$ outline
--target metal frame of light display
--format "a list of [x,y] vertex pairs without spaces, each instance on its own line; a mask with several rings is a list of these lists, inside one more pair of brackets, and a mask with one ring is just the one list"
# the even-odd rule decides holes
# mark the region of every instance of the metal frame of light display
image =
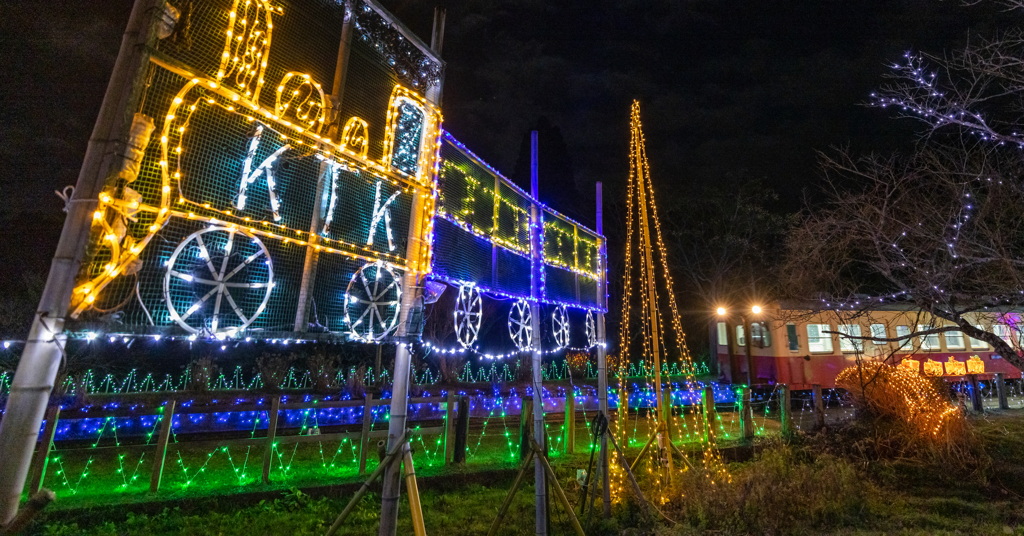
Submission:
[[[223,18],[227,28],[216,72],[207,72],[169,56],[153,54],[148,100],[170,95],[166,109],[153,120],[137,111],[130,145],[138,148],[132,160],[100,196],[94,218],[91,260],[72,293],[72,318],[81,318],[84,326],[108,310],[100,305],[104,292],[117,296],[113,300],[144,311],[144,322],[121,321],[117,333],[228,338],[286,338],[327,338],[377,342],[394,330],[398,320],[397,302],[387,318],[374,316],[363,322],[349,310],[367,298],[350,295],[348,283],[369,270],[392,277],[400,300],[402,273],[429,273],[429,225],[412,237],[419,250],[398,250],[407,229],[401,229],[393,211],[402,210],[401,222],[432,219],[441,118],[439,109],[411,88],[393,85],[383,125],[372,125],[359,116],[343,118],[315,76],[289,69],[288,58],[275,56],[275,20],[287,17],[285,10],[264,0],[234,0]],[[335,303],[340,310],[321,332],[310,333],[298,320],[277,315],[261,323],[261,316],[275,309],[288,309],[288,316],[304,315],[318,297]],[[146,293],[147,274],[163,270],[162,293]],[[313,253],[320,257],[320,270],[311,278],[308,262],[298,263],[296,257]],[[255,257],[243,251],[254,248],[262,253],[263,274],[253,270]],[[155,239],[177,245],[170,256],[152,244]],[[367,155],[370,142],[383,143],[379,159]],[[214,247],[202,239],[215,234],[231,236]],[[409,214],[414,198],[421,198],[421,215]],[[323,257],[336,255],[349,262],[329,263]],[[359,330],[375,322],[383,331]],[[136,292],[132,294],[125,278],[135,280]],[[361,82],[351,77],[343,91]],[[285,71],[276,85],[271,73]],[[246,247],[235,237],[245,237],[252,243]],[[359,37],[374,38],[367,28]],[[370,9],[361,1],[355,11]],[[230,160],[210,163],[213,157]],[[343,212],[339,198],[348,202]]]
[[[485,297],[574,309],[602,315],[606,308],[604,238],[525,193],[442,130],[439,103],[443,66],[440,56],[372,0],[211,0],[193,4],[186,15],[159,0],[136,1],[78,183],[44,295],[23,352],[0,431],[0,453],[15,458],[1,476],[9,483],[23,482],[32,450],[20,431],[39,428],[54,370],[66,340],[106,336],[182,339],[398,342],[389,441],[396,441],[403,431],[409,345],[420,337],[411,323],[426,277],[458,287],[471,285]],[[456,204],[471,205],[490,191],[486,226],[453,209]],[[488,262],[438,247],[453,239],[487,251]],[[465,179],[462,197],[444,191],[458,170]],[[385,505],[397,491],[397,476],[385,476]],[[0,503],[0,521],[9,518],[17,504]],[[459,341],[475,351],[476,330]],[[539,333],[534,333],[532,350],[539,355]]]
[[[384,332],[369,336],[354,328],[348,284],[359,271],[378,264],[401,279],[408,271],[459,287],[471,284],[483,294],[596,311],[605,309],[595,290],[603,261],[599,256],[600,235],[545,206],[512,183],[440,128],[441,111],[416,91],[400,84],[392,86],[384,125],[375,125],[358,116],[344,117],[318,77],[294,70],[272,45],[284,46],[273,23],[288,16],[286,10],[264,0],[234,0],[223,18],[225,36],[216,67],[207,61],[208,73],[169,54],[152,54],[147,103],[142,108],[157,119],[135,110],[128,153],[118,173],[101,194],[94,215],[89,261],[80,273],[71,298],[72,338],[99,332],[130,336],[147,335],[166,337],[382,341],[397,327],[398,307]],[[476,280],[442,270],[454,255],[433,256],[439,233],[435,219],[483,242],[492,250],[490,273]],[[499,272],[499,256],[523,267],[529,266],[531,226],[541,228],[540,291],[535,299],[529,284],[509,284]],[[450,206],[475,202],[474,196],[487,196],[489,228],[475,226]],[[477,188],[459,199],[439,191],[438,184],[459,168]],[[411,204],[419,197],[423,227],[405,243],[419,243],[419,251],[401,251],[403,223],[412,223]],[[356,39],[393,42],[377,21],[356,19]],[[217,248],[244,245],[233,251],[214,248],[202,241],[202,236],[229,235]],[[379,8],[357,1],[354,11],[376,16]],[[263,251],[261,271],[242,251]],[[114,309],[130,309],[114,326],[106,321]],[[310,309],[328,310],[337,303],[335,314],[309,319]],[[146,282],[155,270],[160,272],[160,289]],[[541,222],[530,222],[530,205],[538,207]],[[376,158],[367,151],[372,146],[384,148]],[[361,83],[351,76],[342,91]],[[432,69],[417,84],[429,86]],[[550,292],[555,278],[564,292]],[[153,104],[166,94],[166,108]],[[151,246],[154,239],[173,248]],[[303,266],[293,258],[304,252]],[[336,255],[344,262],[324,261]],[[434,60],[424,55],[419,64]]]

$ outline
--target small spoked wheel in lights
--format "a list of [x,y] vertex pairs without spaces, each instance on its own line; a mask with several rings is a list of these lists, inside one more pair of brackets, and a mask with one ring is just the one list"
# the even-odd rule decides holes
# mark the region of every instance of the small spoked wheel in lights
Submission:
[[401,304],[401,284],[395,272],[381,261],[365,264],[354,274],[347,288],[345,299],[345,321],[352,337],[365,342],[378,342],[388,335],[397,326]]
[[463,347],[469,349],[476,343],[482,319],[482,300],[480,292],[476,285],[460,285],[454,314],[455,330],[458,341]]
[[587,312],[586,321],[586,333],[588,344],[588,349],[598,345],[595,318],[592,310]]
[[273,266],[268,250],[258,238],[242,229],[214,226],[192,233],[177,246],[166,263],[166,270],[163,285],[163,294],[171,319],[188,332],[196,334],[233,335],[247,328],[265,309],[274,286]]
[[532,314],[530,304],[524,299],[520,298],[512,307],[509,314],[508,321],[509,332],[512,339],[519,350],[526,350],[532,348]]
[[570,338],[569,331],[569,320],[565,306],[557,306],[552,315],[552,331],[556,345],[560,348],[568,346]]

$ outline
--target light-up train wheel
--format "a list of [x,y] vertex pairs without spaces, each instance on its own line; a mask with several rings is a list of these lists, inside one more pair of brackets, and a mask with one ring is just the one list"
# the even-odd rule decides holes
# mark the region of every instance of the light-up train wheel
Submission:
[[191,234],[176,247],[167,262],[163,286],[163,294],[171,319],[188,332],[202,335],[235,334],[247,328],[265,309],[274,286],[272,262],[268,250],[258,238],[242,229],[212,226]]
[[595,319],[592,311],[588,311],[586,318],[586,335],[588,343],[588,348],[591,348],[597,345],[597,336]]
[[482,300],[480,290],[474,285],[460,285],[454,316],[455,330],[458,341],[463,347],[469,349],[476,343],[482,319]]
[[565,306],[557,306],[552,315],[552,324],[554,340],[558,348],[562,348],[568,346],[570,338],[569,335],[569,320]]
[[509,332],[512,339],[519,350],[526,350],[531,348],[532,344],[532,314],[530,304],[524,299],[519,299],[512,307],[509,314],[508,321]]
[[365,264],[354,274],[347,288],[345,299],[345,321],[353,338],[366,342],[376,342],[381,340],[397,326],[401,304],[401,284],[396,274],[381,261]]

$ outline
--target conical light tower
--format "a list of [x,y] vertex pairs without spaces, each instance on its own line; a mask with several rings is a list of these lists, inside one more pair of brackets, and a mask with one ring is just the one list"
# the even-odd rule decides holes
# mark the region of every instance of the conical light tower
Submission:
[[[656,205],[641,125],[639,101],[633,101],[631,114],[630,173],[627,191],[627,233],[619,349],[620,407],[629,402],[626,386],[631,346],[640,346],[633,339],[642,339],[641,370],[647,381],[647,392],[654,395],[656,411],[648,413],[650,437],[636,437],[637,428],[620,417],[616,433],[624,444],[647,441],[638,459],[626,461],[638,470],[646,470],[665,500],[664,492],[674,473],[673,450],[680,454],[689,449],[677,449],[672,442],[698,441],[704,449],[703,468],[709,479],[728,478],[715,445],[716,422],[708,422],[703,411],[688,411],[680,402],[698,403],[704,394],[704,387],[696,382],[695,372],[680,320]],[[667,337],[662,307],[667,301],[673,338]],[[681,374],[674,388],[668,372],[674,370]],[[677,415],[673,415],[673,398],[679,401]],[[638,311],[634,303],[636,295],[640,296]]]

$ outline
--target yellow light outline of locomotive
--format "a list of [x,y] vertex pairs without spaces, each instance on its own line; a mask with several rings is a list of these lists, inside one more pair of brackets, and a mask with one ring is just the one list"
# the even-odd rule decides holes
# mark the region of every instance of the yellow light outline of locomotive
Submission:
[[[101,291],[138,258],[142,251],[172,216],[222,225],[286,243],[293,242],[304,247],[310,242],[270,231],[275,224],[280,230],[294,232],[297,237],[316,234],[265,221],[258,223],[268,230],[257,227],[256,222],[184,198],[180,192],[180,168],[173,178],[178,181],[179,204],[194,210],[176,210],[171,208],[171,176],[169,170],[169,146],[172,124],[185,96],[194,88],[200,87],[234,103],[222,105],[230,112],[251,111],[250,121],[261,115],[261,121],[276,123],[283,130],[293,130],[296,136],[307,136],[305,143],[297,138],[291,139],[326,157],[352,164],[376,177],[424,198],[423,211],[426,222],[419,240],[420,254],[407,256],[421,259],[420,263],[405,265],[403,257],[374,251],[367,247],[317,236],[317,242],[335,242],[346,248],[361,249],[365,254],[314,244],[317,250],[371,262],[382,260],[390,267],[424,274],[430,271],[432,250],[429,237],[432,232],[437,193],[436,177],[439,170],[442,116],[438,109],[417,93],[400,85],[393,88],[387,115],[383,163],[366,159],[365,134],[359,145],[351,148],[346,142],[351,126],[363,126],[362,133],[367,133],[366,122],[358,118],[347,123],[340,144],[318,134],[323,121],[324,106],[321,100],[319,116],[314,118],[313,129],[306,129],[280,116],[282,90],[278,91],[273,112],[258,104],[259,94],[263,86],[273,27],[270,17],[275,11],[266,0],[246,0],[246,9],[255,3],[258,16],[259,6],[263,6],[267,26],[266,39],[257,55],[259,66],[240,62],[228,53],[234,37],[234,27],[240,21],[237,12],[241,0],[235,0],[229,17],[230,23],[217,80],[206,78],[153,56],[149,60],[156,65],[190,80],[175,96],[163,122],[159,168],[161,173],[160,206],[154,206],[122,199],[114,199],[107,191],[101,194],[93,222],[101,226],[100,245],[110,241],[111,260],[99,275],[77,285],[72,297],[73,319],[89,308]],[[407,99],[419,105],[424,113],[424,131],[416,176],[412,176],[390,166],[391,156],[387,151],[394,143],[397,119],[396,106]],[[131,210],[155,213],[156,218],[145,235],[124,252],[106,217],[108,210],[124,215]],[[225,87],[223,79],[236,72],[234,67],[227,67],[231,58],[249,71],[240,87],[246,94]],[[306,74],[288,71],[278,88],[282,88],[296,75],[315,86],[323,100],[319,85]],[[219,212],[222,218],[197,214],[195,210]],[[183,125],[178,132],[179,144],[176,149],[180,155],[180,138],[184,131]],[[257,85],[253,90],[247,87],[254,79]],[[208,104],[218,104],[212,99],[208,99]]]

